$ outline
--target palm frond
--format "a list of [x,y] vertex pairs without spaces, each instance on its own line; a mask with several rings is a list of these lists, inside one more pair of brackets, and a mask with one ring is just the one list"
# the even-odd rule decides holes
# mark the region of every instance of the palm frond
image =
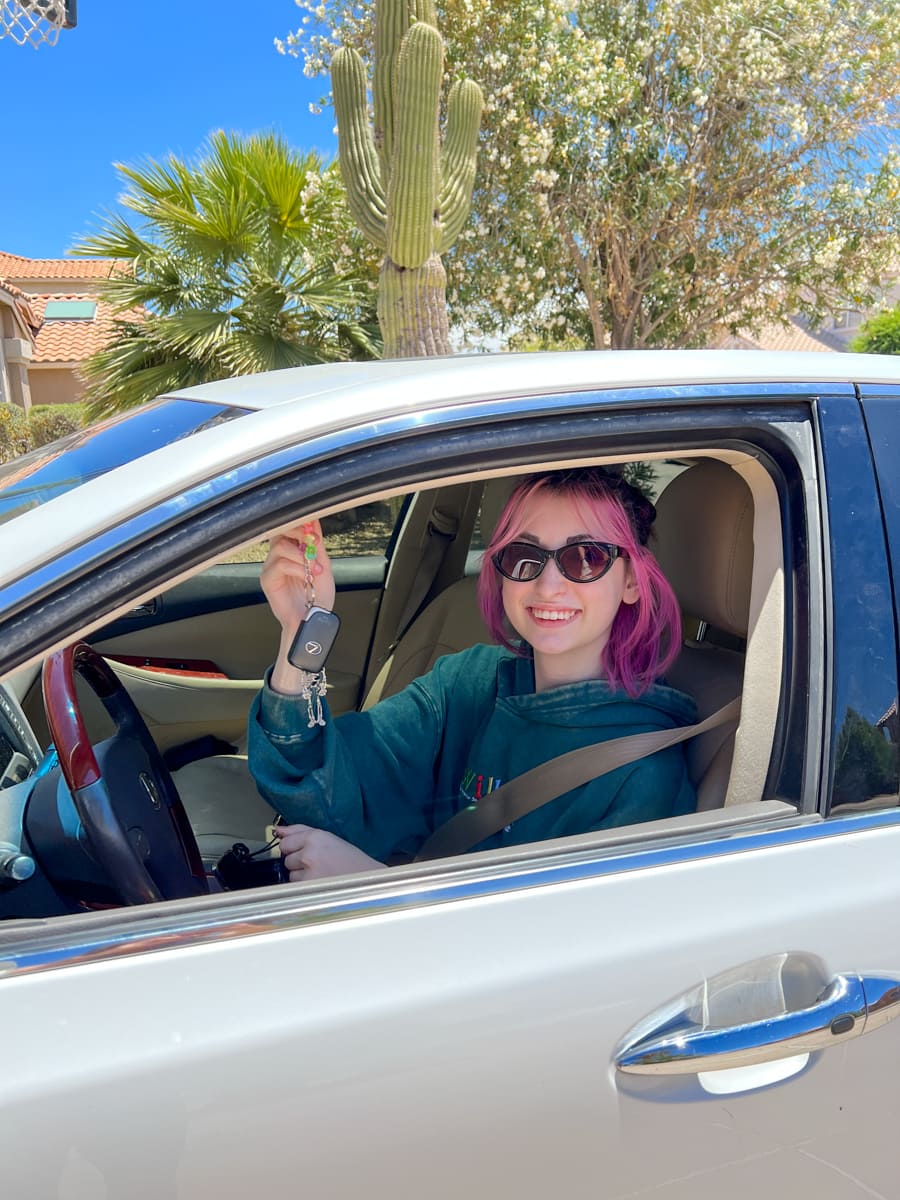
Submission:
[[[134,271],[109,280],[103,294],[120,315],[111,343],[85,365],[92,413],[104,413],[141,403],[162,391],[229,375],[339,359],[376,357],[380,352],[370,281],[373,263],[361,249],[358,271],[335,271],[334,262],[358,242],[350,224],[338,171],[313,153],[298,153],[273,132],[246,137],[217,131],[195,164],[170,157],[117,168],[126,184],[124,212],[105,214],[101,230],[83,238],[74,250],[82,257],[113,257],[129,261]],[[144,311],[145,320],[128,320],[133,311]]]

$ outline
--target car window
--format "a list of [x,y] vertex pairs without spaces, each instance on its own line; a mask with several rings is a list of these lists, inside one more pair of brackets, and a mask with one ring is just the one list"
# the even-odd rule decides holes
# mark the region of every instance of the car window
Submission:
[[63,494],[132,460],[139,454],[146,454],[206,429],[246,414],[246,409],[182,400],[159,401],[76,432],[16,458],[0,467],[0,525],[50,499]]

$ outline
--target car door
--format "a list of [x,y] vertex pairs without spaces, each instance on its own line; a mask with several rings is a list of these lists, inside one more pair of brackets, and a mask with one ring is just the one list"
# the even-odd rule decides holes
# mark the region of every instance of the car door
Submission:
[[[845,774],[841,786],[858,804],[826,817],[849,707],[867,721],[898,677],[890,583],[875,486],[853,390],[831,394],[699,395],[689,407],[660,406],[653,393],[597,420],[584,397],[556,399],[539,421],[508,411],[505,429],[465,426],[467,452],[474,459],[489,440],[495,469],[543,456],[645,450],[665,430],[666,446],[765,460],[781,513],[786,644],[776,723],[759,803],[716,814],[695,813],[678,824],[527,847],[352,879],[69,917],[0,933],[0,1026],[5,1032],[0,1150],[11,1195],[241,1197],[251,1192],[356,1196],[664,1197],[668,1200],[794,1194],[838,1198],[894,1194],[899,1022],[894,1022],[900,961],[893,923],[900,906],[898,789],[871,794]],[[838,559],[852,568],[854,594],[830,591]],[[409,450],[423,458],[430,433],[420,431]],[[860,513],[876,519],[860,544]],[[859,594],[866,598],[868,623],[859,628]]]

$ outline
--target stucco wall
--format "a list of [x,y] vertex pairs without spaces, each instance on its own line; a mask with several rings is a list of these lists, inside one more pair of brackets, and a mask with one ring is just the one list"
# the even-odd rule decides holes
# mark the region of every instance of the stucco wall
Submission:
[[83,385],[71,368],[37,368],[32,364],[29,374],[31,401],[33,405],[72,403],[79,400],[83,390]]

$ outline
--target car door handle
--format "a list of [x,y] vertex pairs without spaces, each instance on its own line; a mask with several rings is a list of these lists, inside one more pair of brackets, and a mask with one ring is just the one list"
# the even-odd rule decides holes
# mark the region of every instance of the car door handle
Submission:
[[670,1005],[660,1012],[658,1021],[643,1022],[636,1038],[628,1041],[615,1057],[616,1068],[624,1073],[646,1075],[688,1074],[744,1067],[826,1049],[884,1025],[900,1014],[900,979],[877,975],[841,974],[834,977],[810,1006],[723,1026],[712,1026],[697,1019],[698,988],[685,996],[680,1011]]

